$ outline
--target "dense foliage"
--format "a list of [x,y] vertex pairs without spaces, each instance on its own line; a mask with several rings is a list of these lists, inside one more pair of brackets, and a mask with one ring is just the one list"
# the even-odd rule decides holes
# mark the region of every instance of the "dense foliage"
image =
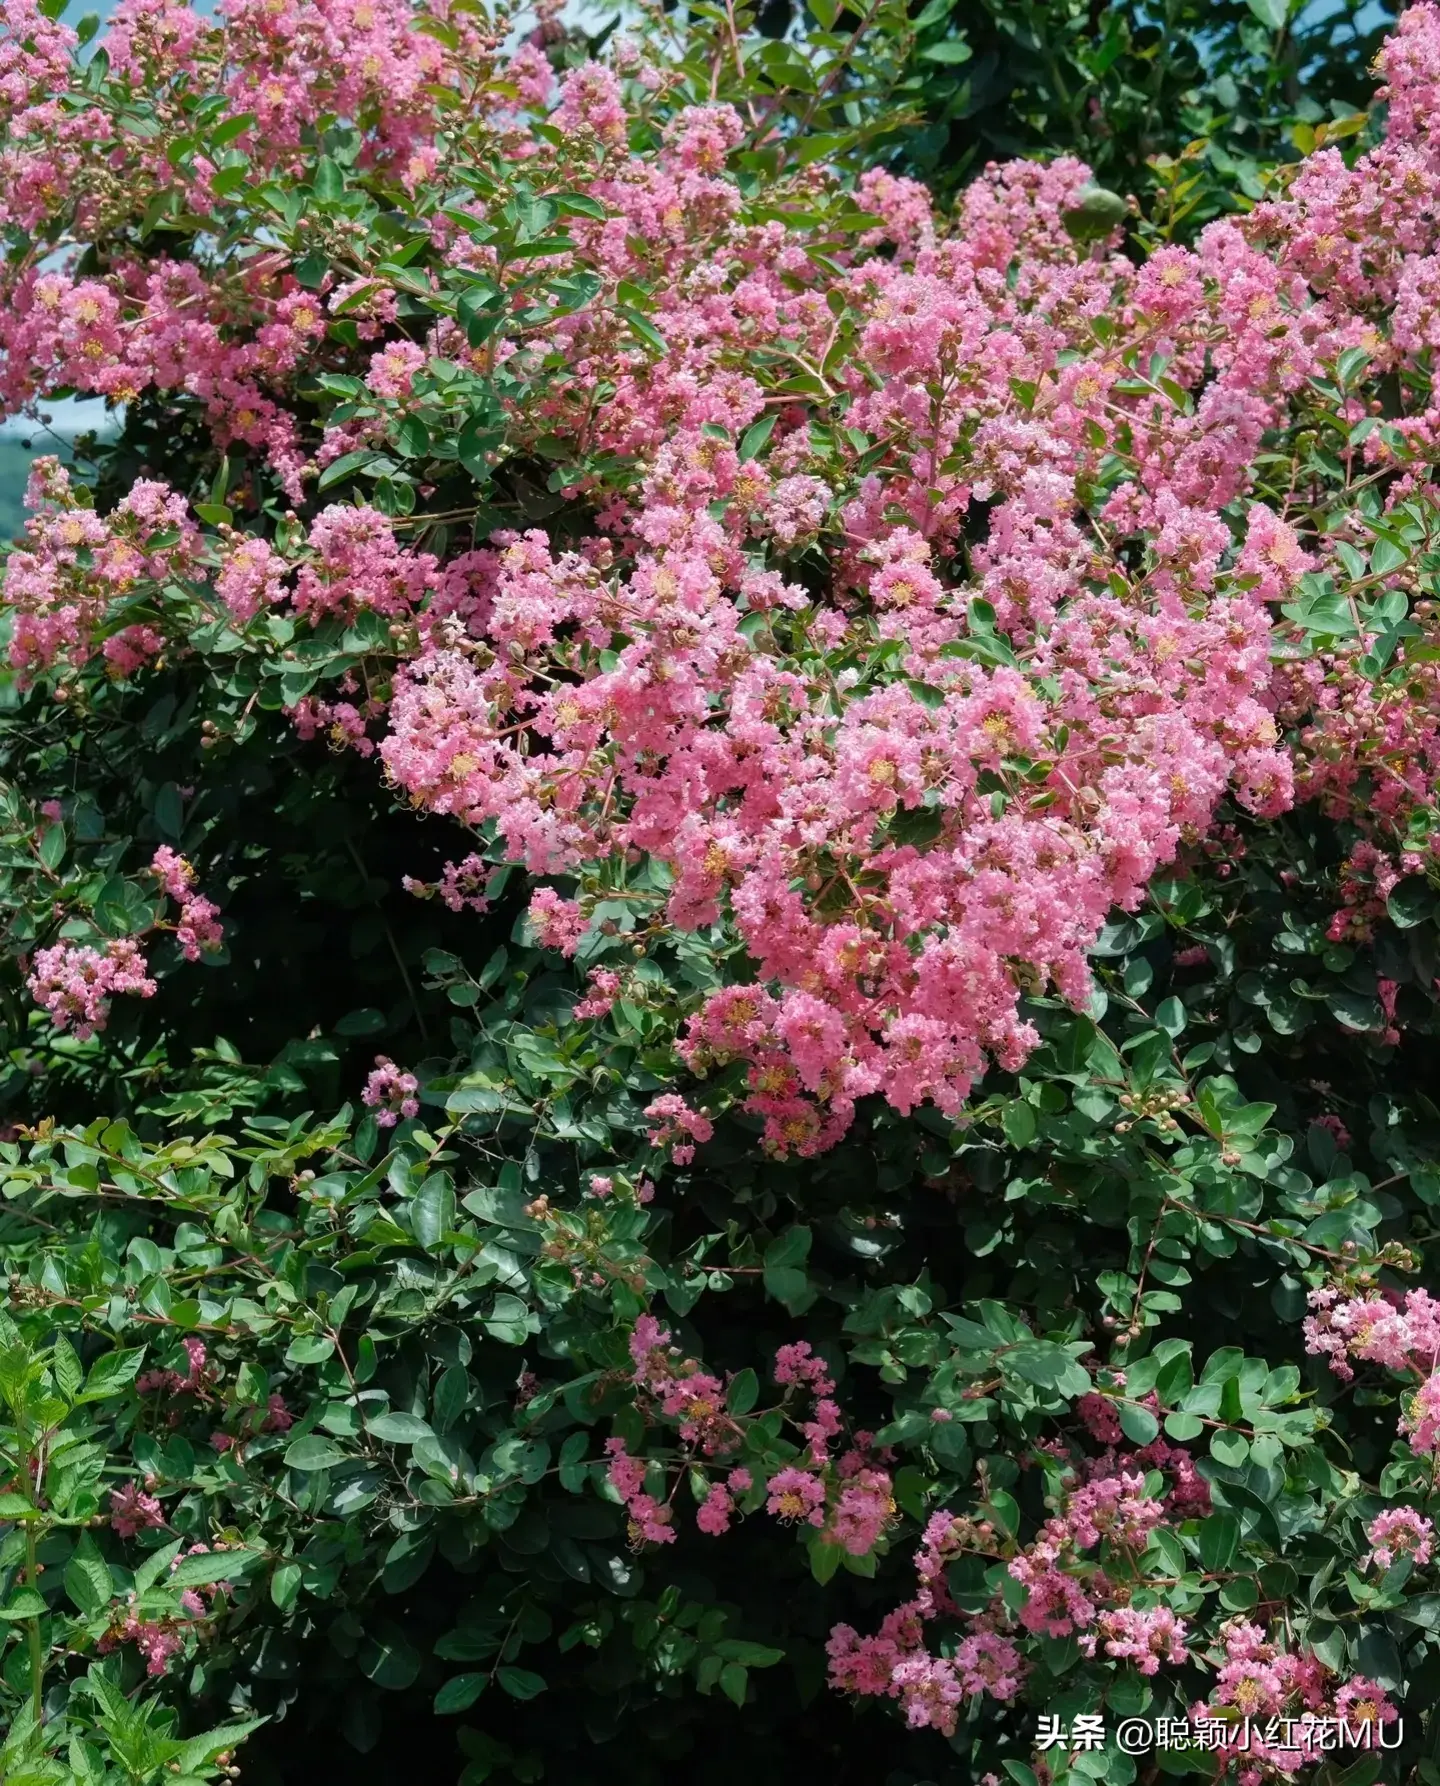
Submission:
[[[1314,5],[1275,0],[1112,0],[1108,5],[1089,0],[934,0],[910,9],[915,38],[894,95],[917,112],[920,127],[897,132],[882,150],[891,166],[923,176],[947,194],[991,159],[1066,151],[1082,156],[1106,187],[1145,194],[1179,188],[1179,226],[1186,232],[1259,196],[1268,168],[1313,147],[1312,131],[1365,110],[1370,98],[1368,68],[1394,18],[1394,7],[1353,0]],[[791,8],[781,0],[761,10],[762,27],[791,20]]]
[[[69,466],[42,459],[5,573],[3,1215],[0,1771],[8,1782],[197,1780],[324,1770],[502,1781],[792,1779],[1038,1785],[1166,1772],[1434,1781],[1440,1307],[1424,1289],[1440,1179],[1427,1075],[1440,970],[1434,347],[1440,338],[1440,12],[1415,7],[1382,53],[1386,108],[1305,140],[1303,160],[1241,183],[1188,248],[1169,199],[1127,208],[1072,157],[986,168],[950,209],[880,166],[915,39],[903,15],[780,45],[725,11],[588,56],[550,17],[518,27],[463,0],[238,0],[219,26],[167,0],[127,0],[98,49],[27,0],[6,0],[0,394],[15,412],[76,391],[123,406],[120,432]],[[1143,1712],[1212,1741],[1123,1755],[1115,1722]],[[1109,1718],[1108,1745],[1036,1748],[1039,1714]],[[1305,1712],[1358,1730],[1360,1753],[1327,1758]]]

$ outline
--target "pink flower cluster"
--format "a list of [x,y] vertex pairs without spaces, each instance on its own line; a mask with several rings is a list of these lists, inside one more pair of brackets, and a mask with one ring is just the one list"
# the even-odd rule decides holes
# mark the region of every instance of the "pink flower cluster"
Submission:
[[605,969],[591,969],[588,978],[589,989],[584,997],[576,1002],[572,1009],[572,1015],[577,1020],[594,1019],[608,1015],[621,991],[622,982],[619,975],[613,971]]
[[1110,1585],[1102,1572],[1077,1567],[1080,1552],[1092,1549],[1104,1541],[1109,1549],[1132,1553],[1143,1549],[1150,1532],[1164,1521],[1162,1504],[1144,1495],[1145,1477],[1138,1473],[1097,1477],[1069,1491],[1064,1512],[1047,1520],[1034,1542],[1010,1561],[1008,1573],[1027,1588],[1027,1600],[1018,1617],[1025,1630],[1051,1637],[1062,1637],[1089,1628],[1096,1620],[1097,1598],[1105,1596]]
[[953,1734],[963,1699],[983,1693],[1003,1702],[1014,1697],[1028,1671],[1016,1643],[1000,1629],[1003,1620],[989,1612],[971,1620],[972,1629],[960,1643],[953,1658],[935,1655],[926,1646],[925,1623],[955,1609],[945,1582],[945,1565],[967,1550],[993,1555],[997,1540],[990,1525],[941,1512],[930,1517],[915,1562],[920,1585],[917,1596],[889,1613],[874,1636],[863,1637],[844,1623],[834,1627],[827,1644],[831,1687],[860,1696],[885,1696],[901,1701],[911,1728],[932,1727],[947,1735]]
[[1424,1290],[1370,1292],[1348,1297],[1339,1286],[1328,1285],[1309,1292],[1312,1313],[1303,1321],[1307,1352],[1326,1357],[1331,1371],[1345,1382],[1354,1378],[1353,1360],[1371,1362],[1420,1382],[1403,1400],[1400,1427],[1417,1456],[1440,1454],[1440,1303]]
[[724,1483],[713,1482],[696,1515],[697,1528],[709,1536],[721,1536],[727,1531],[735,1511],[735,1498],[753,1487],[753,1479],[749,1470],[741,1466],[730,1471]]
[[[1113,1398],[1093,1392],[1079,1398],[1074,1409],[1091,1436],[1106,1448],[1099,1456],[1080,1459],[1077,1468],[1083,1478],[1160,1470],[1170,1477],[1163,1504],[1168,1517],[1177,1520],[1209,1512],[1211,1504],[1209,1485],[1196,1468],[1195,1460],[1184,1447],[1159,1435],[1145,1446],[1127,1450],[1116,1449],[1122,1436],[1117,1406]],[[1157,1416],[1162,1412],[1153,1392],[1140,1403]],[[1112,1372],[1112,1387],[1123,1388],[1123,1377],[1117,1383]]]
[[133,1603],[98,1640],[97,1649],[105,1655],[122,1643],[132,1643],[145,1661],[147,1675],[155,1679],[166,1674],[172,1658],[185,1647],[186,1630],[183,1622],[171,1620],[142,1620],[134,1610]]
[[194,565],[199,536],[183,498],[151,480],[138,480],[112,512],[103,518],[81,503],[64,468],[54,458],[42,457],[33,464],[25,500],[30,513],[23,543],[7,558],[4,569],[4,601],[13,618],[8,660],[25,681],[59,663],[77,669],[100,649],[115,676],[126,679],[159,654],[165,641],[149,624],[118,625],[138,590],[167,578],[186,575]]
[[1168,1607],[1158,1606],[1142,1610],[1129,1605],[1100,1612],[1096,1629],[1107,1656],[1132,1660],[1140,1674],[1150,1676],[1157,1673],[1162,1662],[1178,1666],[1189,1659],[1185,1644],[1187,1627]]
[[841,1411],[835,1399],[835,1383],[823,1359],[816,1356],[808,1342],[801,1341],[780,1346],[775,1354],[774,1379],[783,1388],[802,1390],[814,1399],[810,1420],[801,1423],[801,1431],[806,1440],[810,1462],[818,1466],[825,1464],[829,1455],[829,1444],[841,1431]]
[[[1236,1766],[1239,1786],[1257,1786],[1268,1774],[1289,1775],[1324,1758],[1325,1725],[1334,1719],[1351,1726],[1355,1746],[1378,1746],[1378,1731],[1399,1716],[1380,1686],[1358,1675],[1335,1688],[1329,1671],[1316,1657],[1292,1652],[1270,1639],[1263,1627],[1237,1618],[1223,1632],[1223,1661],[1208,1701],[1191,1706],[1190,1718],[1229,1733],[1219,1750]],[[1269,1735],[1270,1720],[1285,1719],[1279,1742]]]
[[713,1134],[713,1123],[705,1114],[695,1111],[681,1094],[664,1093],[653,1100],[643,1112],[652,1125],[647,1138],[657,1147],[669,1147],[673,1160],[679,1164],[688,1164],[694,1157],[695,1145],[709,1141]]
[[[146,0],[122,0],[103,43],[113,72],[159,94],[200,90],[216,93],[227,116],[249,120],[233,144],[257,180],[290,175],[303,164],[302,137],[325,116],[365,120],[367,161],[417,192],[434,176],[454,96],[493,110],[497,127],[510,112],[517,159],[526,153],[512,101],[488,89],[507,74],[491,27],[462,14],[446,20],[447,47],[417,28],[410,0],[232,0],[219,26],[189,8]],[[264,452],[294,500],[303,492],[292,383],[326,327],[326,298],[301,286],[280,255],[261,254],[237,276],[224,264],[144,258],[129,248],[106,259],[104,276],[81,278],[50,265],[42,250],[7,264],[3,284],[5,325],[0,338],[0,401],[13,410],[56,383],[123,402],[157,390],[196,402],[220,444],[239,442]],[[0,221],[45,242],[61,210],[72,210],[75,240],[101,223],[102,202],[90,175],[105,167],[139,214],[157,191],[176,191],[188,213],[214,218],[227,204],[215,162],[201,152],[171,164],[160,139],[129,130],[108,107],[86,102],[72,30],[47,19],[33,0],[6,0],[0,59],[0,114],[6,126],[0,157]],[[527,45],[514,59],[529,105],[543,104],[549,92]],[[394,293],[382,290],[373,303],[357,300],[361,318],[393,315]]]
[[[722,1480],[711,1478],[696,1516],[699,1530],[716,1537],[728,1530],[738,1498],[755,1490],[753,1509],[763,1495],[766,1512],[783,1523],[813,1528],[823,1541],[856,1556],[869,1555],[896,1519],[892,1479],[882,1464],[889,1454],[874,1455],[869,1434],[855,1433],[853,1445],[832,1460],[830,1443],[841,1434],[842,1422],[829,1370],[804,1341],[778,1348],[774,1378],[785,1393],[785,1414],[807,1444],[801,1458],[774,1471],[758,1488],[748,1466],[732,1464]],[[671,1343],[671,1333],[649,1314],[638,1317],[631,1334],[632,1383],[642,1392],[641,1413],[672,1422],[693,1466],[732,1459],[745,1443],[746,1419],[729,1412],[726,1385]],[[673,1535],[670,1508],[660,1508],[644,1490],[646,1465],[632,1458],[622,1440],[611,1440],[609,1477],[629,1509],[634,1541],[668,1542]],[[809,1413],[788,1406],[795,1392],[810,1401]]]
[[156,984],[147,974],[147,963],[137,943],[131,938],[112,939],[102,951],[89,945],[59,943],[36,951],[26,980],[33,1000],[47,1012],[57,1031],[72,1030],[81,1040],[106,1027],[112,995],[129,994],[144,998],[155,996]]
[[[167,1673],[172,1658],[181,1651],[194,1626],[182,1618],[141,1619],[136,1595],[131,1594],[96,1645],[101,1654],[109,1653],[121,1643],[132,1643],[145,1660],[147,1676],[160,1677]],[[212,1615],[216,1601],[231,1591],[229,1584],[223,1581],[181,1591],[180,1604],[189,1621],[198,1621]],[[211,1546],[197,1541],[170,1559],[170,1571],[175,1572],[186,1558],[210,1554]],[[116,1519],[111,1520],[123,1537],[135,1535]],[[140,1519],[139,1528],[162,1521]]]
[[541,887],[532,895],[528,910],[529,919],[542,946],[560,951],[566,958],[574,955],[587,930],[587,921],[578,903],[561,897],[553,888]]
[[1432,1522],[1410,1507],[1385,1508],[1367,1528],[1366,1535],[1372,1548],[1365,1564],[1387,1570],[1402,1558],[1409,1557],[1416,1568],[1422,1567],[1432,1559],[1434,1534]]
[[176,937],[186,961],[197,961],[205,953],[219,949],[224,939],[219,919],[219,908],[211,901],[194,893],[195,872],[191,864],[168,846],[162,845],[155,853],[150,867],[166,894],[180,906],[176,929]]
[[643,1315],[637,1319],[630,1338],[630,1350],[633,1366],[632,1381],[657,1401],[659,1410],[667,1419],[678,1421],[680,1438],[708,1457],[730,1449],[740,1436],[740,1429],[727,1413],[725,1387],[719,1379],[670,1344],[671,1335],[653,1316]]
[[204,1389],[206,1376],[207,1350],[203,1342],[194,1336],[187,1336],[182,1341],[187,1366],[185,1374],[169,1369],[156,1369],[142,1373],[136,1380],[136,1392],[141,1395],[153,1394],[169,1397],[187,1393],[198,1393]]
[[[920,1584],[917,1595],[888,1615],[875,1635],[863,1638],[847,1625],[836,1625],[827,1646],[832,1687],[862,1696],[884,1695],[902,1701],[909,1723],[953,1733],[962,1700],[982,1692],[1003,1701],[1015,1695],[1027,1671],[1014,1629],[1047,1637],[1078,1635],[1083,1652],[1132,1660],[1143,1675],[1155,1674],[1163,1662],[1177,1665],[1187,1659],[1187,1625],[1166,1606],[1137,1604],[1131,1597],[1139,1557],[1152,1530],[1164,1523],[1164,1509],[1144,1493],[1145,1479],[1138,1471],[1069,1482],[1061,1512],[1048,1519],[1033,1542],[1010,1557],[1007,1573],[1026,1588],[1026,1601],[1013,1616],[1000,1594],[980,1613],[959,1614],[946,1581],[947,1566],[966,1553],[994,1557],[1001,1543],[991,1523],[940,1511],[929,1519],[915,1561]],[[950,1657],[934,1655],[926,1644],[926,1625],[942,1616],[963,1617],[970,1630]],[[1126,1563],[1119,1596],[1102,1563],[1113,1558]],[[1082,1555],[1103,1546],[1101,1563]]]
[[[221,94],[257,120],[237,138],[253,181],[305,172],[306,134],[324,115],[365,118],[363,167],[399,182],[431,236],[429,325],[401,311],[383,261],[305,286],[278,249],[231,260],[144,258],[124,230],[160,184],[218,227],[231,213],[203,154],[173,169],[156,144],[85,100],[65,31],[12,0],[34,38],[11,58],[3,215],[41,240],[105,238],[94,275],[22,255],[0,273],[0,402],[15,410],[57,384],[123,401],[153,390],[206,426],[215,445],[254,448],[297,503],[309,476],[442,402],[448,368],[513,368],[524,393],[503,417],[508,444],[637,468],[621,482],[577,471],[595,531],[567,546],[534,529],[445,556],[402,539],[408,520],[334,501],[264,537],[227,524],[202,539],[176,493],[143,481],[105,518],[82,506],[53,462],[39,473],[27,538],[5,571],[16,667],[29,676],[106,654],[114,674],[133,675],[169,646],[169,589],[208,579],[251,650],[279,650],[257,617],[384,624],[363,659],[293,708],[301,733],[370,753],[414,806],[494,834],[532,874],[576,878],[575,899],[540,887],[530,913],[542,943],[573,955],[617,869],[650,860],[635,916],[687,932],[723,922],[743,947],[752,982],[692,999],[679,1046],[697,1075],[739,1063],[745,1104],[776,1153],[816,1154],[843,1135],[863,1097],[957,1112],[990,1064],[1016,1069],[1037,1041],[1021,1001],[1048,988],[1076,1006],[1090,997],[1089,953],[1109,911],[1132,908],[1184,840],[1205,836],[1225,795],[1263,817],[1313,794],[1373,832],[1374,863],[1353,858],[1356,921],[1369,923],[1386,882],[1429,858],[1395,838],[1427,813],[1440,761],[1440,682],[1426,615],[1401,681],[1361,673],[1362,640],[1306,662],[1271,663],[1305,578],[1352,588],[1366,537],[1350,502],[1316,529],[1308,499],[1258,501],[1256,463],[1267,432],[1288,429],[1346,353],[1361,352],[1369,379],[1409,374],[1440,341],[1440,151],[1425,109],[1440,59],[1440,13],[1427,2],[1408,11],[1382,60],[1391,106],[1385,142],[1349,166],[1335,148],[1306,157],[1278,196],[1135,265],[1112,240],[1077,247],[1064,219],[1091,176],[1075,159],[987,168],[943,218],[916,184],[872,171],[854,195],[881,220],[846,249],[775,212],[841,204],[842,178],[820,165],[785,170],[758,214],[730,164],[751,126],[725,104],[679,105],[657,69],[639,141],[618,73],[596,62],[565,73],[549,129],[532,128],[554,85],[535,43],[511,48],[462,18],[427,36],[402,0],[236,0],[222,30],[129,4],[115,24],[115,65]],[[595,296],[529,333],[529,265],[500,276],[500,329],[476,348],[448,310],[447,277],[495,271],[478,206],[457,206],[474,146],[448,124],[453,96],[494,121],[487,162],[590,200],[546,269],[598,282]],[[1440,407],[1384,422],[1348,393],[1340,403],[1357,473],[1395,475],[1392,505],[1420,497],[1440,444]],[[298,394],[341,366],[355,393],[318,432]],[[616,321],[623,281],[655,288],[643,343]],[[471,856],[438,887],[447,904],[484,902],[482,871]],[[777,393],[774,363],[819,369]]]
[[133,1538],[142,1530],[162,1527],[166,1524],[159,1500],[134,1483],[129,1483],[110,1493],[110,1525],[121,1537]]
[[380,1128],[394,1127],[400,1118],[411,1119],[419,1113],[418,1096],[419,1082],[415,1075],[400,1068],[387,1057],[378,1056],[361,1094],[363,1103],[375,1111],[375,1121]]
[[407,891],[420,898],[438,897],[449,910],[456,913],[467,909],[482,913],[489,909],[489,895],[499,872],[491,867],[478,855],[471,853],[461,860],[446,862],[438,883],[427,883],[410,876],[403,877],[402,883]]
[[[626,1506],[632,1544],[674,1542],[676,1536],[670,1507],[659,1504],[645,1489],[647,1465],[628,1453],[623,1439],[613,1437],[605,1442],[610,1460],[606,1475]],[[718,1519],[718,1512],[710,1515],[712,1523]]]

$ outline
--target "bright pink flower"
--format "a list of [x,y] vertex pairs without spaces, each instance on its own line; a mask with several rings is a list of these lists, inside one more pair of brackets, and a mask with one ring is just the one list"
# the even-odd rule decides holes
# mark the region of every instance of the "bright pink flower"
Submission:
[[1334,1705],[1335,1715],[1341,1722],[1366,1729],[1372,1736],[1383,1725],[1395,1722],[1400,1714],[1389,1700],[1383,1688],[1365,1677],[1355,1676],[1345,1683],[1336,1694]]
[[161,1527],[166,1523],[160,1503],[154,1496],[144,1492],[136,1483],[129,1483],[110,1493],[110,1525],[121,1537],[133,1538],[142,1530]]
[[622,1439],[612,1438],[605,1443],[610,1460],[607,1471],[608,1478],[626,1505],[633,1545],[674,1542],[675,1534],[670,1509],[657,1503],[645,1490],[646,1464],[628,1454]]
[[680,1164],[687,1164],[694,1158],[695,1143],[706,1143],[713,1137],[713,1124],[706,1116],[693,1110],[680,1094],[666,1093],[653,1100],[646,1108],[644,1114],[653,1125],[647,1136],[653,1146],[670,1146],[673,1159]]
[[145,959],[134,939],[122,938],[109,941],[103,952],[87,945],[58,944],[36,951],[27,982],[33,1000],[47,1011],[57,1030],[71,1029],[82,1040],[105,1028],[112,994],[131,994],[147,999],[156,993],[156,982],[147,976]]
[[823,1482],[809,1471],[787,1466],[768,1480],[767,1511],[787,1523],[804,1522],[818,1527],[824,1524],[826,1492]]
[[419,1113],[418,1081],[414,1074],[402,1070],[386,1057],[379,1055],[362,1092],[362,1102],[376,1111],[375,1120],[380,1128],[393,1127],[400,1118],[411,1119]]
[[1366,1535],[1372,1548],[1365,1564],[1388,1570],[1400,1557],[1409,1556],[1417,1568],[1429,1562],[1432,1555],[1433,1526],[1431,1521],[1409,1507],[1385,1508],[1367,1528]]
[[1185,1641],[1188,1627],[1166,1606],[1143,1611],[1127,1606],[1101,1612],[1097,1627],[1104,1641],[1105,1653],[1109,1656],[1134,1660],[1141,1675],[1154,1675],[1163,1661],[1176,1665],[1186,1661]]
[[529,917],[542,946],[559,950],[566,958],[574,955],[589,926],[577,902],[563,899],[551,888],[542,888],[533,893],[529,907]]
[[717,1483],[711,1486],[705,1500],[697,1511],[696,1524],[701,1531],[712,1536],[719,1536],[728,1530],[733,1509],[733,1500],[725,1485]]
[[867,1555],[896,1516],[891,1477],[883,1470],[861,1469],[842,1486],[831,1510],[825,1534],[829,1541],[839,1544],[851,1555]]

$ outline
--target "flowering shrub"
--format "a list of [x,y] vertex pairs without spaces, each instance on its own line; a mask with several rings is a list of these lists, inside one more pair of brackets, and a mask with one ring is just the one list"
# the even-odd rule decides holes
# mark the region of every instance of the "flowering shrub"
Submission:
[[11,0],[0,58],[5,116],[3,393],[14,410],[78,392],[122,409],[115,438],[36,465],[26,531],[5,562],[4,910],[12,956],[0,1239],[12,1274],[0,1352],[5,1778],[216,1777],[239,1741],[282,1778],[342,1733],[389,1774],[429,1743],[443,1777],[655,1779],[825,1762],[838,1779],[1135,1778],[1118,1746],[1036,1749],[1036,1713],[1162,1716],[1207,1740],[1160,1751],[1161,1767],[1268,1781],[1326,1761],[1319,1719],[1360,1729],[1357,1783],[1428,1768],[1436,1598],[1410,1585],[1431,1563],[1440,1414],[1433,1301],[1418,1284],[1440,1191],[1423,1063],[1438,991],[1433,320],[1440,12],[1412,8],[1383,53],[1388,117],[1276,175],[1262,204],[1179,248],[1069,159],[989,167],[946,214],[915,183],[849,167],[843,43],[762,48],[730,14],[696,25],[673,57],[627,42],[588,60],[548,13],[526,33],[461,1],[234,5],[217,25],[165,0],[126,0],[90,58],[50,9]]

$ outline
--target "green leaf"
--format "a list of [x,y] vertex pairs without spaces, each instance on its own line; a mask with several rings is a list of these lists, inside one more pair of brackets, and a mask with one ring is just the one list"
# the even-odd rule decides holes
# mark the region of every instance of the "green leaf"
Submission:
[[766,1246],[763,1258],[766,1271],[779,1267],[798,1266],[808,1258],[812,1243],[812,1231],[808,1226],[794,1225]]
[[1147,1550],[1159,1558],[1162,1566],[1160,1572],[1178,1577],[1186,1572],[1189,1566],[1183,1546],[1174,1532],[1164,1527],[1156,1527],[1149,1535]]
[[1273,31],[1277,31],[1283,28],[1288,20],[1290,8],[1290,0],[1246,0],[1250,10],[1259,21]]
[[135,1380],[144,1357],[144,1348],[116,1350],[103,1355],[90,1370],[83,1389],[75,1400],[82,1403],[106,1399],[119,1394]]
[[371,1006],[347,1012],[333,1026],[336,1036],[357,1037],[376,1034],[386,1028],[386,1019],[383,1012]]
[[51,1355],[51,1368],[58,1388],[67,1399],[74,1399],[83,1381],[83,1368],[71,1344],[62,1333],[56,1336]]
[[753,1369],[745,1367],[732,1379],[727,1392],[727,1407],[732,1414],[741,1415],[749,1413],[755,1405],[759,1394],[758,1377]]
[[1217,1573],[1228,1568],[1236,1554],[1240,1537],[1240,1525],[1236,1517],[1229,1512],[1221,1511],[1208,1515],[1199,1527],[1198,1541],[1201,1560],[1208,1572]]
[[804,1270],[793,1267],[774,1267],[766,1266],[763,1273],[764,1287],[770,1296],[788,1307],[797,1304],[809,1295],[810,1289],[808,1277]]
[[488,408],[471,416],[462,429],[457,444],[457,455],[462,466],[475,478],[483,483],[488,483],[491,470],[491,456],[504,440],[504,427],[498,425],[493,411]]
[[491,1314],[483,1320],[484,1330],[492,1337],[507,1345],[523,1345],[531,1329],[529,1311],[526,1304],[517,1296],[503,1293],[496,1296]]
[[322,155],[317,162],[313,182],[313,189],[316,199],[323,203],[332,203],[343,196],[345,188],[344,176],[338,164],[329,156]]
[[281,1611],[288,1611],[297,1601],[303,1574],[300,1564],[288,1560],[277,1567],[270,1578],[270,1597],[273,1604]]
[[988,1498],[987,1504],[995,1523],[1007,1537],[1014,1537],[1020,1529],[1021,1512],[1018,1502],[1006,1490],[992,1489]]
[[0,1607],[0,1620],[15,1621],[43,1617],[49,1610],[44,1598],[36,1591],[30,1588],[19,1588],[7,1605]]
[[809,1547],[811,1573],[818,1584],[825,1585],[832,1579],[839,1569],[844,1553],[839,1545],[821,1540],[817,1532]]
[[62,824],[51,822],[41,831],[38,849],[39,856],[43,865],[52,872],[58,870],[66,854],[67,842],[65,830]]
[[1017,1149],[1028,1147],[1038,1133],[1038,1119],[1032,1106],[1023,1100],[1015,1099],[1006,1104],[1002,1112],[1002,1124],[1007,1140]]
[[284,1461],[287,1467],[302,1472],[312,1472],[329,1468],[346,1461],[348,1455],[328,1440],[312,1433],[289,1443],[284,1455]]
[[1137,1445],[1144,1446],[1149,1444],[1158,1436],[1159,1422],[1150,1410],[1134,1402],[1121,1402],[1119,1409],[1119,1421],[1125,1436]]
[[234,1750],[251,1734],[268,1720],[260,1718],[220,1727],[186,1741],[178,1750],[173,1759],[181,1775],[192,1775],[221,1755]]
[[1002,1366],[1038,1387],[1053,1388],[1071,1370],[1074,1361],[1064,1347],[1052,1341],[1030,1340],[1013,1346],[1000,1357]]
[[778,409],[773,409],[747,428],[741,439],[738,456],[741,463],[756,457],[768,441],[778,418]]
[[390,1691],[402,1691],[411,1686],[419,1675],[422,1658],[405,1633],[393,1621],[385,1620],[375,1629],[367,1631],[358,1651],[358,1661],[362,1673],[377,1686]]
[[442,1432],[447,1431],[457,1423],[468,1404],[472,1387],[468,1374],[462,1366],[454,1365],[444,1370],[436,1385],[433,1400],[433,1416],[436,1427]]
[[604,205],[589,195],[577,193],[552,194],[552,201],[562,215],[579,215],[603,222],[609,214]]
[[401,420],[393,433],[400,456],[407,458],[423,458],[431,451],[431,438],[425,423],[418,415],[407,414]]
[[723,1692],[737,1707],[743,1708],[748,1690],[748,1671],[741,1663],[729,1662],[720,1670],[719,1683]]
[[82,1534],[64,1572],[64,1585],[69,1598],[82,1614],[91,1618],[109,1604],[114,1590],[111,1572],[92,1535],[87,1531]]
[[1211,1454],[1220,1462],[1228,1466],[1237,1467],[1244,1464],[1249,1455],[1249,1442],[1242,1433],[1222,1428],[1213,1432],[1210,1444]]
[[1219,1597],[1221,1605],[1231,1612],[1247,1611],[1257,1604],[1259,1596],[1258,1584],[1253,1578],[1242,1576],[1228,1581],[1222,1586]]
[[972,60],[973,51],[970,45],[962,39],[947,39],[930,46],[920,52],[920,59],[947,65],[959,65]]
[[[162,835],[172,842],[178,841],[183,827],[184,813],[184,803],[179,787],[173,782],[166,782],[157,792],[153,806],[153,814],[156,825]],[[230,519],[229,511],[225,510],[225,519]]]
[[253,1549],[233,1548],[227,1550],[202,1553],[181,1558],[166,1578],[166,1584],[177,1589],[205,1586],[242,1577],[260,1560],[260,1553]]
[[1077,195],[1075,204],[1061,215],[1064,228],[1078,241],[1085,242],[1103,238],[1124,222],[1129,213],[1129,207],[1123,196],[1094,185],[1083,188]]
[[184,1539],[177,1538],[156,1551],[149,1553],[135,1570],[133,1581],[134,1590],[138,1595],[147,1593],[167,1576],[171,1565],[178,1556],[184,1544]]
[[345,454],[330,463],[321,473],[317,482],[317,490],[324,492],[347,477],[376,462],[379,456],[372,450],[364,449]]
[[660,331],[644,316],[634,310],[618,306],[616,313],[627,322],[635,334],[656,352],[662,354],[667,353],[667,343]]
[[581,1492],[589,1479],[589,1472],[586,1461],[590,1438],[586,1431],[569,1434],[562,1446],[558,1462],[558,1472],[561,1486],[572,1494]]
[[1388,896],[1386,903],[1389,917],[1400,928],[1413,928],[1425,922],[1434,914],[1436,906],[1436,893],[1425,878],[1412,876],[1398,882]]
[[408,1413],[388,1412],[369,1417],[366,1421],[367,1430],[386,1443],[411,1444],[434,1436],[431,1428],[426,1421]]
[[439,1715],[456,1714],[467,1710],[478,1698],[487,1685],[487,1677],[479,1673],[465,1673],[452,1678],[441,1687],[435,1696],[433,1709]]
[[456,1199],[449,1177],[443,1173],[437,1173],[427,1179],[410,1205],[411,1226],[417,1241],[428,1252],[435,1252],[444,1236],[453,1230],[456,1217]]
[[460,299],[457,306],[457,317],[466,334],[470,347],[479,348],[496,333],[505,319],[506,312],[503,294],[494,290],[466,292]]
[[543,1677],[528,1671],[512,1667],[503,1667],[498,1670],[497,1678],[504,1691],[512,1697],[523,1701],[532,1699],[547,1690],[547,1684]]

